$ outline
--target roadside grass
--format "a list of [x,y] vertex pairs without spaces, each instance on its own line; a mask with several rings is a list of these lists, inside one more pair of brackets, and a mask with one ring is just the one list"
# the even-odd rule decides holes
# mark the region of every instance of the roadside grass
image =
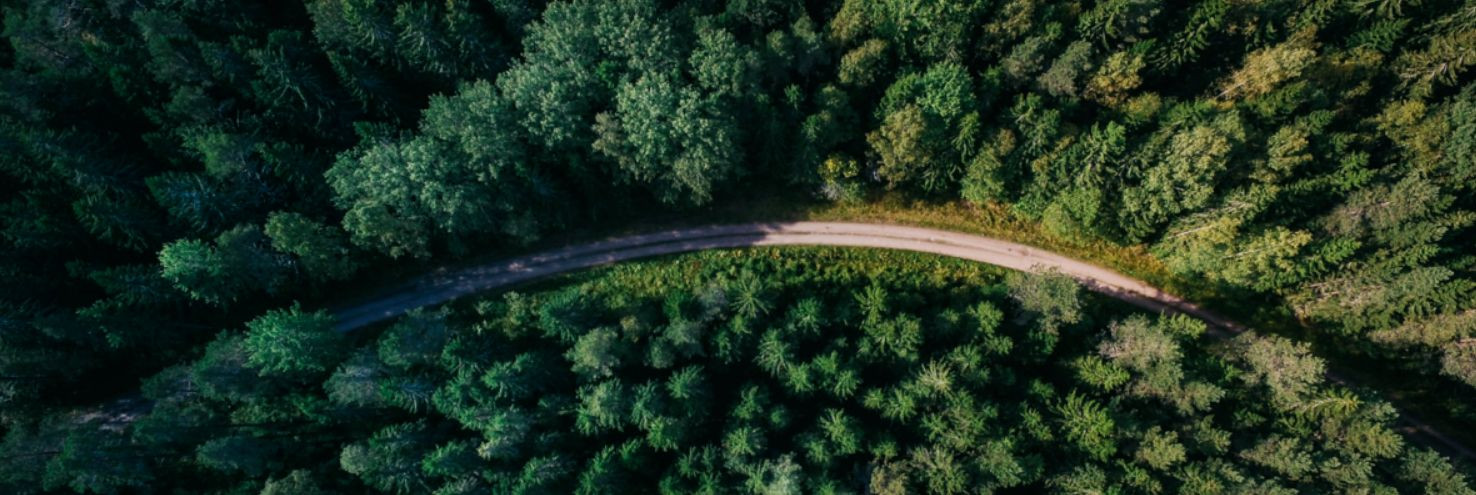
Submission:
[[594,289],[608,294],[622,292],[641,297],[657,296],[669,290],[673,280],[689,281],[714,281],[739,277],[746,271],[756,273],[774,272],[787,274],[783,280],[766,281],[776,286],[802,287],[844,280],[874,280],[901,287],[928,285],[986,288],[1001,281],[1008,270],[990,265],[930,254],[877,249],[816,246],[752,247],[750,248],[701,251],[636,260],[553,277],[535,287],[546,287],[591,282]]

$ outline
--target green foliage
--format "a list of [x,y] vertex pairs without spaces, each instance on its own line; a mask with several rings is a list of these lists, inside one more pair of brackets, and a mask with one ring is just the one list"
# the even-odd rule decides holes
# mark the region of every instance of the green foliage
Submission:
[[1269,93],[1277,86],[1292,78],[1298,77],[1317,56],[1312,44],[1308,40],[1309,36],[1304,33],[1300,33],[1287,42],[1252,52],[1247,55],[1242,66],[1230,75],[1222,85],[1218,97],[1227,98],[1252,98]]
[[360,266],[344,238],[341,231],[314,221],[300,214],[287,212],[278,212],[269,216],[263,232],[271,241],[272,247],[278,251],[293,255],[313,280],[342,280],[350,278]]
[[1130,238],[1141,239],[1154,233],[1163,223],[1184,213],[1202,208],[1213,198],[1218,177],[1229,165],[1228,160],[1243,132],[1240,118],[1234,113],[1218,116],[1211,121],[1156,136],[1153,159],[1156,163],[1145,166],[1139,185],[1124,188],[1122,202],[1124,207],[1119,213],[1123,227]]
[[595,150],[617,162],[626,180],[649,185],[664,204],[690,203],[702,204],[710,201],[714,190],[737,175],[742,156],[735,144],[738,137],[737,124],[721,108],[721,103],[673,80],[664,73],[645,74],[633,83],[622,84],[616,95],[614,114],[599,114],[595,128],[599,136],[592,144]]
[[266,374],[291,375],[295,374],[316,375],[329,371],[345,357],[346,345],[345,337],[333,328],[334,317],[321,310],[311,313],[303,312],[297,305],[287,309],[273,310],[247,324],[245,347],[248,364]]
[[944,63],[932,66],[925,72],[904,77],[888,88],[879,108],[879,117],[883,123],[880,129],[867,135],[867,140],[880,156],[881,163],[877,173],[892,186],[913,182],[928,192],[938,192],[948,189],[958,178],[960,160],[972,153],[977,139],[978,123],[973,79],[961,65]]
[[1065,50],[1038,79],[1038,83],[1046,93],[1059,97],[1076,97],[1080,89],[1080,81],[1091,68],[1091,44],[1084,41],[1077,41],[1067,46]]
[[620,340],[620,335],[613,329],[603,327],[594,329],[579,338],[566,356],[573,364],[573,370],[577,373],[592,376],[610,376],[620,364],[623,346]]
[[506,101],[496,95],[492,86],[483,82],[464,86],[456,96],[433,98],[422,123],[423,134],[402,140],[372,132],[357,149],[341,155],[326,177],[336,194],[336,203],[346,210],[343,223],[355,243],[393,256],[428,256],[433,233],[441,233],[454,242],[496,231],[520,243],[537,238],[552,211],[539,216],[516,207],[545,199],[537,189],[544,179],[525,164],[522,146],[512,125]]
[[1020,274],[1011,273],[1006,279],[1010,295],[1026,312],[1040,319],[1043,328],[1053,329],[1063,324],[1067,325],[1077,323],[1082,319],[1082,304],[1080,300],[1081,289],[1076,281],[1067,276],[1052,272]]
[[427,448],[426,427],[423,423],[404,423],[387,427],[373,434],[367,441],[346,446],[340,457],[340,465],[344,470],[361,478],[370,486],[383,492],[408,493],[425,486],[424,476],[421,472],[419,458]]
[[1294,343],[1281,337],[1247,334],[1236,339],[1241,350],[1240,357],[1248,366],[1247,373],[1242,376],[1250,384],[1263,386],[1276,406],[1287,409],[1299,407],[1308,394],[1310,385],[1320,380],[1324,370],[1323,362],[1310,354],[1309,347],[1305,344]]
[[[247,337],[221,340],[196,367],[210,408],[228,408],[235,417],[262,413],[254,398],[286,389],[300,408],[320,397],[336,412],[315,420],[359,433],[345,446],[311,452],[337,457],[344,472],[377,491],[403,493],[428,488],[454,494],[486,487],[563,492],[796,492],[857,490],[954,493],[1009,489],[1097,489],[1116,486],[1163,492],[1245,485],[1260,493],[1273,487],[1422,486],[1464,487],[1464,481],[1434,460],[1409,456],[1391,428],[1392,409],[1321,382],[1321,363],[1285,340],[1247,336],[1222,351],[1197,341],[1206,325],[1183,316],[1117,318],[1100,334],[1072,332],[1086,344],[1020,349],[991,342],[1004,338],[1028,343],[1079,323],[1122,313],[1081,294],[1070,279],[1048,274],[977,277],[949,269],[930,279],[930,258],[908,258],[897,271],[877,277],[820,251],[796,258],[761,252],[692,254],[703,262],[644,262],[488,303],[411,313],[349,356],[342,343],[290,354],[292,361],[264,364],[262,341],[282,345],[332,333],[304,332],[310,321],[325,330],[329,323],[295,309],[270,313],[251,325]],[[226,476],[273,477],[272,485],[325,486],[304,472],[322,457],[289,457],[273,439],[230,432],[202,432],[193,462]],[[674,352],[659,363],[639,358],[668,343],[660,330],[685,321],[711,326],[692,337],[698,349],[728,346],[727,358]],[[465,332],[461,328],[494,328],[516,321],[534,328],[508,334]],[[343,360],[320,387],[326,369],[304,358],[329,355]],[[702,302],[712,289],[727,293],[726,301]],[[664,276],[666,269],[692,269],[684,279]],[[666,282],[633,291],[649,275]],[[166,373],[150,389],[179,379]]]
[[[865,284],[816,267],[812,294],[746,265],[677,292],[677,271],[615,298],[581,290],[491,301],[473,323],[454,312],[423,312],[361,341],[336,335],[321,314],[277,310],[210,341],[200,329],[231,328],[295,299],[333,308],[337,289],[423,263],[527,246],[552,234],[607,231],[645,213],[728,211],[755,196],[792,192],[861,203],[885,188],[894,199],[961,200],[1039,223],[1043,234],[1086,246],[1108,241],[1149,248],[1172,274],[1272,326],[1290,314],[1327,348],[1397,372],[1425,398],[1461,417],[1476,373],[1471,319],[1476,132],[1472,8],[1463,2],[1200,2],[1175,8],[1153,0],[735,2],[322,0],[300,3],[38,0],[5,8],[0,73],[0,277],[0,432],[45,430],[161,368],[148,387],[157,408],[133,438],[80,434],[32,439],[53,448],[4,470],[0,491],[350,492],[362,489],[454,493],[595,491],[655,480],[666,493],[753,491],[1121,491],[1125,492],[1464,491],[1464,479],[1427,454],[1401,453],[1382,402],[1320,389],[1321,360],[1286,340],[1245,338],[1233,356],[1204,358],[1184,321],[1129,318],[1091,306],[1070,280],[1022,278],[970,293],[876,270]],[[434,411],[407,449],[360,441],[374,430]],[[1114,434],[1069,433],[1051,419],[1097,407],[1112,414]],[[719,431],[757,431],[766,442],[737,461],[723,458]],[[354,444],[356,482],[325,459]],[[379,451],[421,458],[377,467]],[[1031,457],[1055,439],[1067,454]],[[745,404],[741,420],[725,417],[727,403]],[[608,448],[570,452],[582,440]]]
[[876,81],[887,62],[888,44],[882,39],[870,39],[845,54],[841,59],[839,63],[837,79],[842,84],[858,86],[867,86]]
[[269,251],[267,239],[257,226],[243,225],[224,232],[212,243],[196,240],[180,240],[165,246],[159,253],[161,275],[194,299],[214,305],[223,306],[258,292],[275,292],[286,279],[285,266],[282,260]]
[[80,493],[105,493],[130,489],[142,489],[155,480],[138,451],[127,444],[127,439],[114,432],[102,431],[86,427],[67,434],[60,445],[60,452],[46,464],[43,486],[46,490],[68,489]]
[[247,476],[255,478],[280,468],[274,458],[281,455],[276,445],[269,441],[250,437],[237,436],[216,438],[201,445],[197,450],[197,462],[204,466],[227,472],[240,472]]
[[1116,426],[1110,415],[1104,407],[1090,399],[1072,392],[1060,402],[1054,405],[1054,411],[1060,418],[1065,437],[1090,457],[1102,461],[1106,460],[1115,453],[1117,449],[1113,438]]

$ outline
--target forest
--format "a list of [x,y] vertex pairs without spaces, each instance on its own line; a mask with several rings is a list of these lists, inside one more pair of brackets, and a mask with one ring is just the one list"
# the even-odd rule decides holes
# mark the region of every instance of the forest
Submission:
[[[1470,493],[1464,467],[1392,434],[1393,407],[1375,392],[1324,384],[1312,341],[1442,400],[1443,424],[1476,422],[1476,234],[1476,4],[1468,0],[658,0],[19,0],[0,2],[0,391],[0,492],[359,493],[564,493],[626,486],[637,492],[849,492]],[[1297,335],[1253,334],[1222,345],[1200,338],[1204,325],[1181,317],[1141,314],[1081,294],[1057,277],[1006,275],[949,263],[958,278],[928,278],[940,265],[873,251],[799,267],[744,254],[710,255],[717,268],[653,282],[616,277],[623,269],[425,310],[363,333],[337,334],[328,308],[342,295],[409,272],[493,253],[515,253],[576,230],[610,228],[658,214],[695,215],[776,198],[797,206],[874,203],[881,196],[1003,210],[1056,236],[1145,249],[1178,279],[1263,308]],[[898,263],[892,270],[849,273],[872,257]]]
[[269,312],[247,323],[245,333],[221,333],[196,358],[149,377],[143,392],[156,405],[124,435],[54,426],[7,440],[6,452],[30,452],[58,442],[62,447],[38,479],[7,480],[84,491],[147,487],[163,481],[191,493],[353,493],[371,489],[391,493],[763,493],[989,493],[1010,489],[1067,493],[1472,493],[1463,475],[1437,453],[1404,443],[1391,428],[1392,407],[1322,381],[1323,361],[1288,339],[1250,334],[1206,346],[1204,323],[1182,316],[1150,316],[1083,293],[1075,281],[1058,275],[1001,274],[966,262],[899,253],[887,255],[823,248],[801,253],[770,248],[749,253],[721,252],[648,262],[406,315],[373,338],[327,331],[325,315],[295,307]]

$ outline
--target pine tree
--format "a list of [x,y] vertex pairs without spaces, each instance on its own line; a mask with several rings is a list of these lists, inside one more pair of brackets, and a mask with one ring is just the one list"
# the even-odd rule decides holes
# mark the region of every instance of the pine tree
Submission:
[[265,292],[275,292],[286,281],[285,266],[282,260],[270,252],[267,239],[255,225],[240,225],[219,235],[212,244],[197,240],[180,240],[165,246],[158,254],[162,276],[194,299],[214,305],[224,306],[243,298]]
[[264,228],[265,235],[270,239],[273,250],[294,255],[310,279],[319,281],[348,279],[357,271],[360,265],[355,252],[350,249],[340,230],[324,225],[297,213],[287,212],[277,212],[269,216]]
[[329,371],[345,358],[347,344],[343,335],[333,328],[333,317],[322,310],[310,313],[302,311],[298,305],[287,309],[272,310],[248,323],[245,345],[248,363],[268,375],[319,375]]
[[349,445],[344,448],[340,457],[340,464],[344,470],[358,477],[368,485],[378,490],[397,493],[408,493],[426,488],[427,482],[421,468],[421,462],[430,449],[430,431],[424,422],[394,424],[378,431],[366,441]]

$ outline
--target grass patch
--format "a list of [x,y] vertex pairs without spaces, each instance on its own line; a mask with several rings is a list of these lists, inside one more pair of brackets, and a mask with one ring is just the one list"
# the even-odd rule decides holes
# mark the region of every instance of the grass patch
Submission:
[[638,297],[650,297],[669,291],[673,280],[690,281],[708,281],[736,277],[745,271],[760,273],[774,272],[787,274],[783,280],[771,281],[787,287],[804,287],[844,280],[871,280],[892,285],[974,286],[982,287],[997,283],[1008,271],[999,267],[930,254],[876,249],[814,246],[786,246],[702,251],[631,261],[551,278],[537,287],[549,287],[588,282],[598,292],[626,292]]

